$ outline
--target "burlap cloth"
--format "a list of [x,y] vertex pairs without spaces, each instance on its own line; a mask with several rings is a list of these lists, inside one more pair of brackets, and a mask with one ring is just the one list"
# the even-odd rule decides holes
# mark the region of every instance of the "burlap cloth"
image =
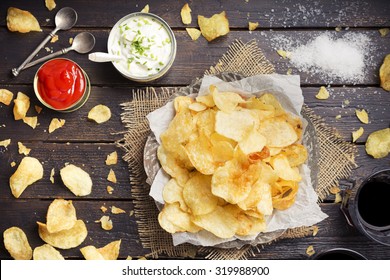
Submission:
[[[147,257],[156,258],[160,256],[179,257],[194,257],[198,253],[209,259],[246,259],[263,248],[264,244],[256,247],[247,245],[239,249],[224,249],[195,246],[190,244],[184,244],[177,246],[173,246],[171,236],[160,227],[157,219],[158,211],[154,201],[149,195],[150,186],[146,182],[146,176],[143,165],[144,146],[150,131],[146,115],[165,104],[169,98],[181,88],[147,88],[143,90],[134,90],[132,101],[122,104],[123,112],[121,118],[127,130],[122,140],[117,143],[125,152],[124,159],[128,164],[129,168],[135,217],[137,221],[140,240],[144,248],[150,249],[151,253]],[[305,105],[302,112],[309,117],[314,126],[318,140],[318,183],[316,188],[320,201],[329,195],[330,188],[337,186],[340,179],[348,177],[355,166],[354,159],[356,152],[354,145],[344,141],[340,138],[335,130],[327,125]],[[224,72],[236,72],[248,76],[259,74],[268,74],[276,72],[273,65],[265,58],[255,40],[245,43],[237,40],[230,47],[217,64],[205,72],[205,74],[216,74]],[[314,227],[301,227],[287,230],[279,239],[294,238],[300,238],[311,235]]]

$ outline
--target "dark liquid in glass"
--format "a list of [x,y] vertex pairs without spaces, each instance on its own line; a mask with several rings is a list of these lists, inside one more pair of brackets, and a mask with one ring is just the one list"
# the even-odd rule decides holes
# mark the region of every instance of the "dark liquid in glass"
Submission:
[[358,196],[358,202],[357,202],[359,214],[365,222],[374,226],[381,227],[385,226],[390,225],[390,183],[377,181],[369,182],[362,187]]
[[339,252],[335,251],[337,252],[330,252],[324,253],[317,257],[316,259],[321,260],[350,260],[363,259],[361,256],[357,255],[353,255],[352,253],[344,252]]

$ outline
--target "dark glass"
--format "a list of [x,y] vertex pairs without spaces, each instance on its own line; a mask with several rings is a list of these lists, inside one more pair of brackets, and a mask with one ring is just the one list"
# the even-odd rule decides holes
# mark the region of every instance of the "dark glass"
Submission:
[[367,259],[364,256],[357,252],[347,249],[330,249],[332,250],[325,251],[315,256],[314,259],[321,260],[363,260]]

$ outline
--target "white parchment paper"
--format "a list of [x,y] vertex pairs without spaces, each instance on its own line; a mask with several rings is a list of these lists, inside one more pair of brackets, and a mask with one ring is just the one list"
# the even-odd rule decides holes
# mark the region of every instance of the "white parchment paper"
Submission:
[[[208,89],[210,85],[215,85],[219,91],[233,91],[245,96],[259,96],[266,92],[274,94],[282,105],[284,109],[294,114],[302,117],[300,113],[303,105],[303,98],[302,91],[300,87],[300,77],[296,75],[289,75],[269,74],[267,75],[258,75],[231,82],[225,82],[214,76],[206,76],[202,79],[202,83],[199,91],[199,95],[204,95],[208,93]],[[299,184],[299,189],[297,194],[295,203],[289,208],[283,211],[275,210],[272,215],[267,218],[267,228],[266,232],[275,232],[279,230],[304,226],[311,226],[321,221],[327,217],[321,210],[317,203],[318,199],[311,182],[310,169],[307,164],[303,164],[300,169],[302,180]],[[247,237],[237,236],[231,239],[221,239],[204,230],[198,233],[177,233],[173,234],[173,241],[175,245],[187,242],[197,245],[208,246],[213,246],[235,240],[259,240],[256,235]],[[147,115],[151,129],[160,145],[160,134],[165,131],[175,114],[173,102],[169,102],[164,106]],[[163,204],[162,191],[165,184],[169,181],[170,177],[161,168],[152,183],[150,194],[156,202]]]

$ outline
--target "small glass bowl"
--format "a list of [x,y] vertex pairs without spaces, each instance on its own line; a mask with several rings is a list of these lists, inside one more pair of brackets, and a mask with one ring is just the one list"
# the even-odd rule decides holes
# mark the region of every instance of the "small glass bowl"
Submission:
[[[89,78],[85,71],[76,63],[73,61],[69,59],[63,58],[54,58],[56,59],[49,60],[40,66],[40,67],[37,71],[34,77],[33,84],[35,94],[38,100],[46,107],[55,111],[60,112],[67,113],[75,111],[82,107],[86,102],[88,99],[90,95],[91,87]],[[49,104],[45,101],[44,101],[39,92],[38,87],[38,74],[41,68],[48,63],[54,60],[67,60],[75,64],[81,71],[84,77],[85,81],[85,89],[80,99],[68,107],[61,109],[54,108],[54,107]]]
[[122,68],[118,67],[117,63],[112,62],[113,65],[120,74],[126,78],[130,80],[143,83],[152,81],[156,80],[160,78],[165,74],[166,74],[171,67],[175,59],[176,55],[177,45],[175,37],[173,32],[169,25],[160,17],[156,15],[151,13],[140,12],[136,12],[127,15],[121,18],[113,27],[110,32],[107,44],[108,53],[112,54],[112,47],[114,43],[115,38],[115,34],[119,28],[122,23],[130,18],[142,16],[147,18],[151,18],[160,23],[167,32],[170,39],[172,48],[171,51],[168,63],[164,66],[161,70],[154,74],[146,76],[138,76],[132,75],[122,70]]

